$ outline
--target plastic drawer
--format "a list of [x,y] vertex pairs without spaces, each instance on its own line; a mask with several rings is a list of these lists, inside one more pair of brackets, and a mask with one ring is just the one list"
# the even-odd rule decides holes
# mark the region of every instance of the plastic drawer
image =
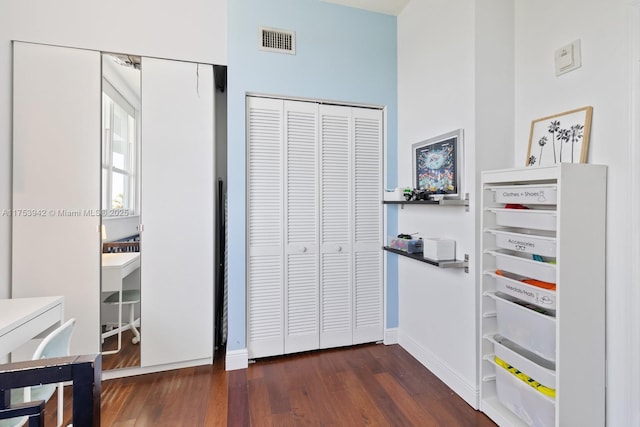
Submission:
[[505,369],[496,365],[496,387],[498,399],[501,403],[520,418],[528,425],[534,427],[555,427],[555,400],[544,395],[525,383]]
[[486,273],[495,279],[496,283],[496,290],[503,293],[524,301],[546,309],[552,310],[556,310],[556,291],[545,289],[516,280],[493,273]]
[[556,283],[556,265],[548,262],[534,261],[531,255],[523,253],[511,252],[503,250],[488,250],[487,253],[495,257],[495,263],[497,269],[506,271],[530,278],[551,283]]
[[511,250],[544,256],[552,257],[556,257],[556,239],[550,235],[529,234],[503,230],[497,230],[491,229],[487,232],[494,234],[497,247]]
[[556,389],[556,381],[555,364],[532,353],[503,337],[499,335],[492,335],[485,338],[494,344],[495,355],[540,383],[552,389]]
[[497,203],[529,204],[554,205],[557,203],[557,185],[534,185],[521,185],[497,186],[489,188],[494,192],[494,198]]
[[494,213],[497,225],[512,227],[528,228],[540,230],[555,231],[557,227],[557,215],[555,210],[543,209],[517,209],[495,208],[490,208],[489,211]]
[[541,313],[513,302],[516,299],[506,295],[492,294],[488,294],[495,300],[496,304],[497,330],[500,335],[545,359],[549,361],[555,362],[556,358],[556,321],[555,317]]

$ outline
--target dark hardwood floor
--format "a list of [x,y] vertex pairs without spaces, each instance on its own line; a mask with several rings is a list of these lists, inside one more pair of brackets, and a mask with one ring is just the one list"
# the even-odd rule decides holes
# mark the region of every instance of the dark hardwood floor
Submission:
[[[102,385],[102,426],[127,427],[134,426],[153,427],[200,426],[350,426],[447,426],[495,426],[488,418],[471,407],[398,345],[389,346],[372,344],[339,349],[333,349],[259,360],[247,369],[228,372],[224,370],[224,353],[220,351],[213,366],[205,366],[105,381]],[[55,426],[55,396],[47,405],[46,426]],[[65,420],[70,423],[71,409],[71,390],[65,390]]]
[[[121,344],[122,342],[121,349],[118,353],[107,355],[103,355],[102,362],[103,370],[107,370],[140,366],[140,344],[132,344],[133,333],[127,330],[122,333]],[[102,351],[117,350],[117,335],[106,338],[102,346]]]

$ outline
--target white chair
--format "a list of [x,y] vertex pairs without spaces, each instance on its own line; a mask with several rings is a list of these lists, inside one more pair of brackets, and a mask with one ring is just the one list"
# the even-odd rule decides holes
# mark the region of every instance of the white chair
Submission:
[[[134,335],[131,341],[135,344],[139,343],[141,339],[140,333],[136,327],[137,320],[135,318],[135,305],[140,303],[140,290],[123,290],[121,297],[118,291],[110,293],[102,302],[106,304],[121,305],[118,308],[118,325],[113,329],[102,334],[102,341],[109,337],[117,334],[118,338],[117,350],[103,351],[102,354],[105,355],[114,354],[119,352],[122,347],[122,331],[131,330]],[[129,322],[123,325],[122,318],[123,306],[129,305]]]
[[[46,336],[35,351],[32,359],[36,360],[68,356],[70,355],[70,340],[76,320],[72,318]],[[57,427],[61,427],[63,420],[63,383],[56,384],[44,384],[37,386],[28,387],[11,390],[11,404],[41,400],[48,401],[56,389],[58,389]],[[9,427],[20,426],[27,422],[27,417],[19,417],[4,420],[0,420],[0,427]]]

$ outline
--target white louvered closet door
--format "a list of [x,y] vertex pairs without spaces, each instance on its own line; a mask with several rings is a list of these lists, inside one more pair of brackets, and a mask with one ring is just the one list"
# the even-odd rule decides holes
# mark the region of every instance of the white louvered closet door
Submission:
[[320,125],[319,152],[320,160],[320,298],[320,348],[326,348],[351,345],[353,340],[353,307],[351,261],[352,252],[351,239],[352,220],[351,173],[351,107],[322,105],[319,107]]
[[310,102],[284,101],[285,190],[285,278],[284,282],[285,296],[285,333],[284,346],[285,353],[299,352],[319,348],[319,332],[318,251],[317,154],[317,125],[318,105]]
[[248,297],[247,318],[248,348],[249,358],[255,358],[283,354],[284,350],[284,311],[283,298],[284,268],[283,249],[284,245],[283,182],[283,100],[247,97],[247,200],[248,226],[247,293]]
[[353,108],[352,146],[353,154],[353,177],[354,201],[353,268],[354,313],[353,344],[377,341],[383,338],[383,316],[382,231],[382,211],[381,200],[382,178],[382,112],[378,110],[359,108]]

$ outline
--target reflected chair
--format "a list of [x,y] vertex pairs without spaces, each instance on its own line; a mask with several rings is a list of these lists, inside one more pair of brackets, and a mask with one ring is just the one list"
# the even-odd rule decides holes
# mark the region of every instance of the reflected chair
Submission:
[[[70,355],[70,341],[76,320],[72,318],[57,328],[47,335],[34,352],[32,359],[36,360],[68,356]],[[57,426],[60,427],[63,421],[63,383],[56,384],[46,384],[35,386],[16,389],[11,390],[11,404],[42,400],[48,401],[57,388],[58,390]],[[0,420],[0,427],[9,427],[20,426],[27,422],[27,417],[19,417],[2,420]]]
[[[141,337],[140,333],[136,327],[137,320],[135,318],[135,305],[140,303],[140,290],[123,290],[121,300],[120,297],[120,292],[116,291],[109,294],[103,301],[103,303],[117,305],[121,304],[123,307],[118,309],[118,325],[113,329],[102,334],[102,341],[107,338],[114,335],[118,335],[118,344],[116,350],[103,351],[102,354],[107,355],[118,353],[122,347],[122,331],[131,330],[134,336],[131,341],[134,344],[140,343]],[[122,309],[125,305],[129,305],[129,318],[128,323],[123,324],[122,319]]]

